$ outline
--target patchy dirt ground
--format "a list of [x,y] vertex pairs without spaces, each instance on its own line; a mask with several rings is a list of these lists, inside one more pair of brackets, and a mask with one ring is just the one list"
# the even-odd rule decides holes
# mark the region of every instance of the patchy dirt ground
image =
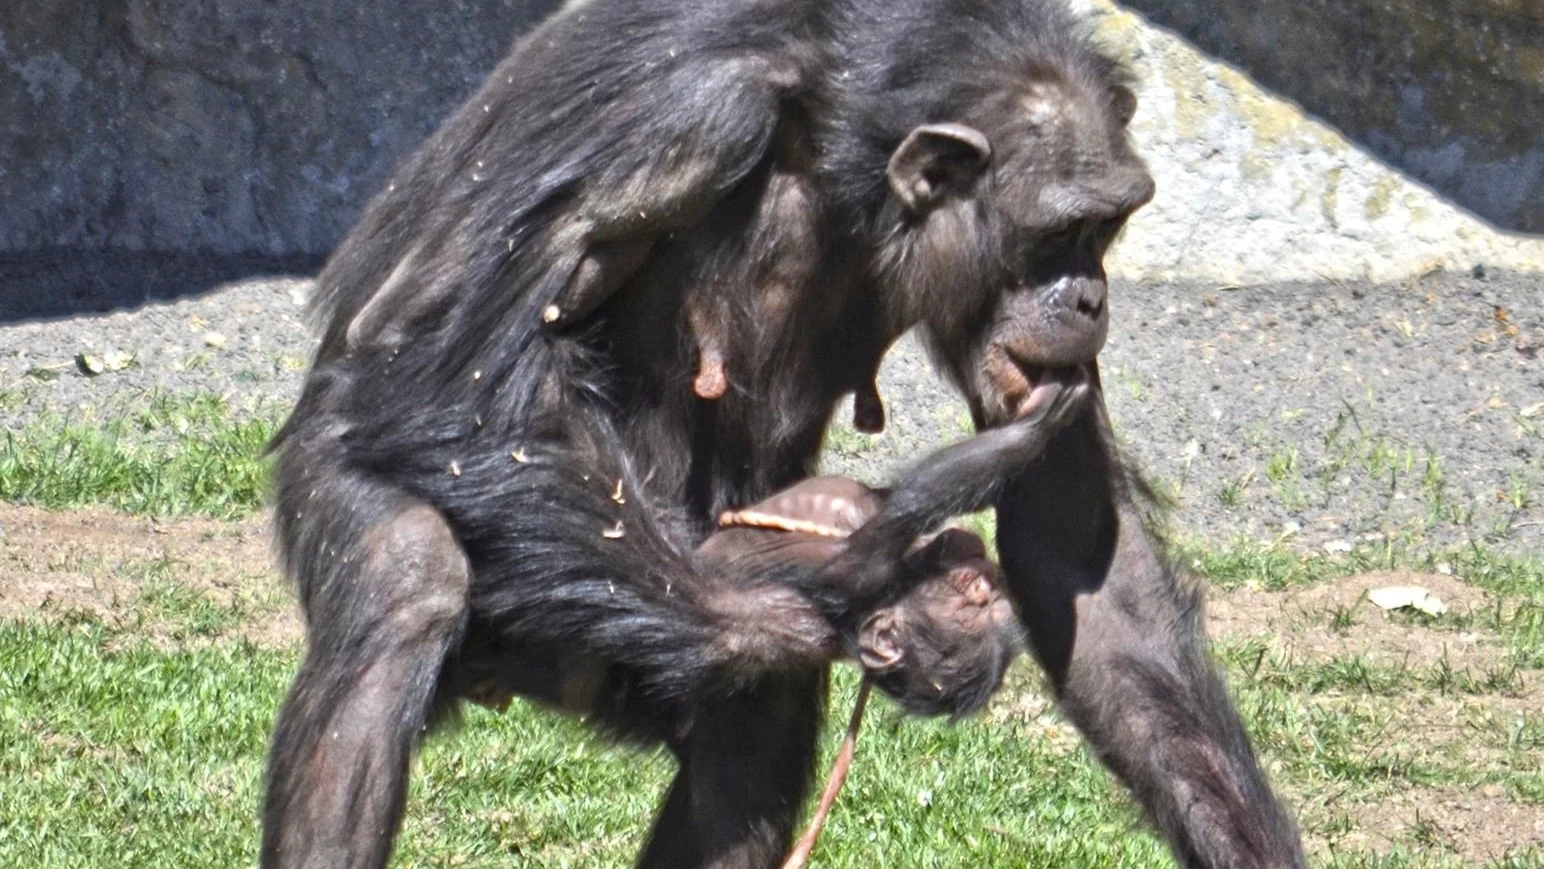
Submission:
[[[1261,643],[1267,667],[1318,665],[1358,668],[1403,681],[1407,688],[1379,688],[1384,697],[1328,689],[1298,696],[1303,704],[1352,720],[1378,722],[1371,735],[1362,737],[1366,761],[1397,769],[1435,756],[1470,769],[1498,769],[1518,762],[1519,754],[1505,748],[1505,740],[1476,739],[1477,733],[1497,733],[1544,706],[1538,673],[1514,669],[1503,641],[1494,632],[1473,626],[1485,611],[1504,604],[1450,576],[1401,572],[1370,572],[1284,593],[1242,590],[1212,596],[1207,618],[1212,636],[1221,643]],[[1466,790],[1448,786],[1400,787],[1392,784],[1374,800],[1341,800],[1336,793],[1301,794],[1296,800],[1313,844],[1323,846],[1330,830],[1336,846],[1385,852],[1397,844],[1415,844],[1451,853],[1470,866],[1497,859],[1515,849],[1544,842],[1544,808],[1511,800],[1499,784]],[[1370,590],[1403,586],[1424,587],[1448,607],[1441,621],[1406,610],[1385,611],[1368,600]],[[1522,755],[1536,769],[1543,760],[1537,751]]]
[[1379,588],[1420,586],[1434,595],[1454,618],[1449,623],[1462,624],[1494,604],[1485,593],[1446,575],[1378,570],[1293,591],[1269,592],[1245,589],[1213,596],[1207,612],[1211,634],[1220,641],[1260,636],[1268,639],[1272,651],[1289,659],[1319,661],[1358,656],[1369,664],[1426,668],[1444,661],[1455,671],[1468,672],[1504,665],[1504,650],[1495,634],[1472,630],[1445,630],[1421,623],[1420,617],[1409,611],[1384,611],[1368,600],[1368,592]]
[[[1241,590],[1214,593],[1208,603],[1210,631],[1224,649],[1247,648],[1256,656],[1253,678],[1268,680],[1331,671],[1326,685],[1289,685],[1287,695],[1304,714],[1329,713],[1365,729],[1356,737],[1367,761],[1397,766],[1435,757],[1481,771],[1522,761],[1544,769],[1544,745],[1520,752],[1493,737],[1544,707],[1539,674],[1511,667],[1504,640],[1484,627],[1483,615],[1505,604],[1451,576],[1378,571],[1284,592]],[[269,648],[298,645],[303,632],[291,596],[275,572],[266,521],[167,520],[128,517],[98,508],[62,514],[0,504],[0,620],[96,618],[161,643],[217,642],[238,636]],[[1399,848],[1433,849],[1474,865],[1544,841],[1544,810],[1495,784],[1466,790],[1447,785],[1415,786],[1396,776],[1370,799],[1365,792],[1353,796],[1277,773],[1289,799],[1298,806],[1312,847],[1322,855],[1332,846],[1383,853]],[[1025,690],[1000,699],[990,718],[1016,723],[1072,751],[1078,739],[1038,691]],[[1425,587],[1449,608],[1441,619],[1379,609],[1366,598],[1370,589],[1411,585]],[[1336,688],[1336,668],[1359,668],[1385,681],[1375,690],[1360,692]]]
[[126,516],[101,508],[58,513],[0,503],[0,619],[69,618],[85,613],[113,624],[131,618],[143,620],[139,626],[146,635],[172,640],[181,627],[168,606],[156,604],[167,591],[192,591],[226,614],[236,633],[262,645],[275,646],[298,641],[302,634],[298,613],[274,566],[266,520],[228,522],[200,519],[163,520]]

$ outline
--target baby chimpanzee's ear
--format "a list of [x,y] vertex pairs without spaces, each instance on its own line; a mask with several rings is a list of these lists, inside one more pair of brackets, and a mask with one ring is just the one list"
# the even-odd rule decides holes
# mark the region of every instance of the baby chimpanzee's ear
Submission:
[[902,665],[905,655],[900,641],[904,630],[893,608],[883,608],[870,615],[862,624],[857,636],[858,659],[863,668],[871,674],[882,674],[894,671]]

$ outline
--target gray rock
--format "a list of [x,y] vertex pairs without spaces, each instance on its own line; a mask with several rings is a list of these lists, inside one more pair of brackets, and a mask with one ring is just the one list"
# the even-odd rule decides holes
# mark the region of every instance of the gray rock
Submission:
[[511,38],[558,6],[557,0],[446,0],[430,3],[360,3],[353,0],[133,0],[105,5],[94,0],[24,0],[0,5],[0,202],[0,253],[55,248],[214,253],[317,254],[330,250],[392,167],[471,91],[508,48]]
[[1287,0],[1243,4],[1229,0],[1121,0],[1156,24],[1177,32],[1207,53],[1238,67],[1263,86],[1304,106],[1361,145],[1500,227],[1544,234],[1544,5],[1532,0]]

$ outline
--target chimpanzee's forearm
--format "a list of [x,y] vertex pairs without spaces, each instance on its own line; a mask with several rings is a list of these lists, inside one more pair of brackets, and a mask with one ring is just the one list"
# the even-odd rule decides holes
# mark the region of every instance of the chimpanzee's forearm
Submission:
[[919,539],[955,516],[987,509],[995,503],[1004,486],[1040,455],[1049,441],[1074,414],[1087,390],[1083,384],[1064,387],[1041,412],[942,448],[914,465],[887,493],[881,512],[848,537],[846,548],[823,568],[805,575],[803,589],[835,624],[848,625],[854,614],[863,613],[906,592],[922,574],[907,568],[907,556]]

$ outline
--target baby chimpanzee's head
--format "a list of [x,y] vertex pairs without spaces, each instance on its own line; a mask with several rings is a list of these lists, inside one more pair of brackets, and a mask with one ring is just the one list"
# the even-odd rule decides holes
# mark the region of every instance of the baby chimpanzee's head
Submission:
[[855,640],[855,656],[874,683],[911,714],[965,716],[981,709],[1000,686],[1009,665],[1023,645],[1018,619],[1000,586],[1001,575],[996,565],[987,558],[984,542],[976,534],[953,528],[945,530],[907,557],[924,577],[908,594],[864,617]]
[[[918,544],[905,557],[905,567],[915,582],[904,596],[859,616],[856,634],[842,638],[849,654],[858,661],[874,684],[914,715],[963,717],[980,709],[995,692],[1023,642],[1018,620],[1000,586],[1001,573],[989,557],[979,535],[952,527]],[[846,538],[881,510],[884,494],[843,476],[806,479],[753,506],[723,514],[720,531],[702,549],[723,558],[725,553],[775,560],[791,569],[818,570],[846,548]]]

